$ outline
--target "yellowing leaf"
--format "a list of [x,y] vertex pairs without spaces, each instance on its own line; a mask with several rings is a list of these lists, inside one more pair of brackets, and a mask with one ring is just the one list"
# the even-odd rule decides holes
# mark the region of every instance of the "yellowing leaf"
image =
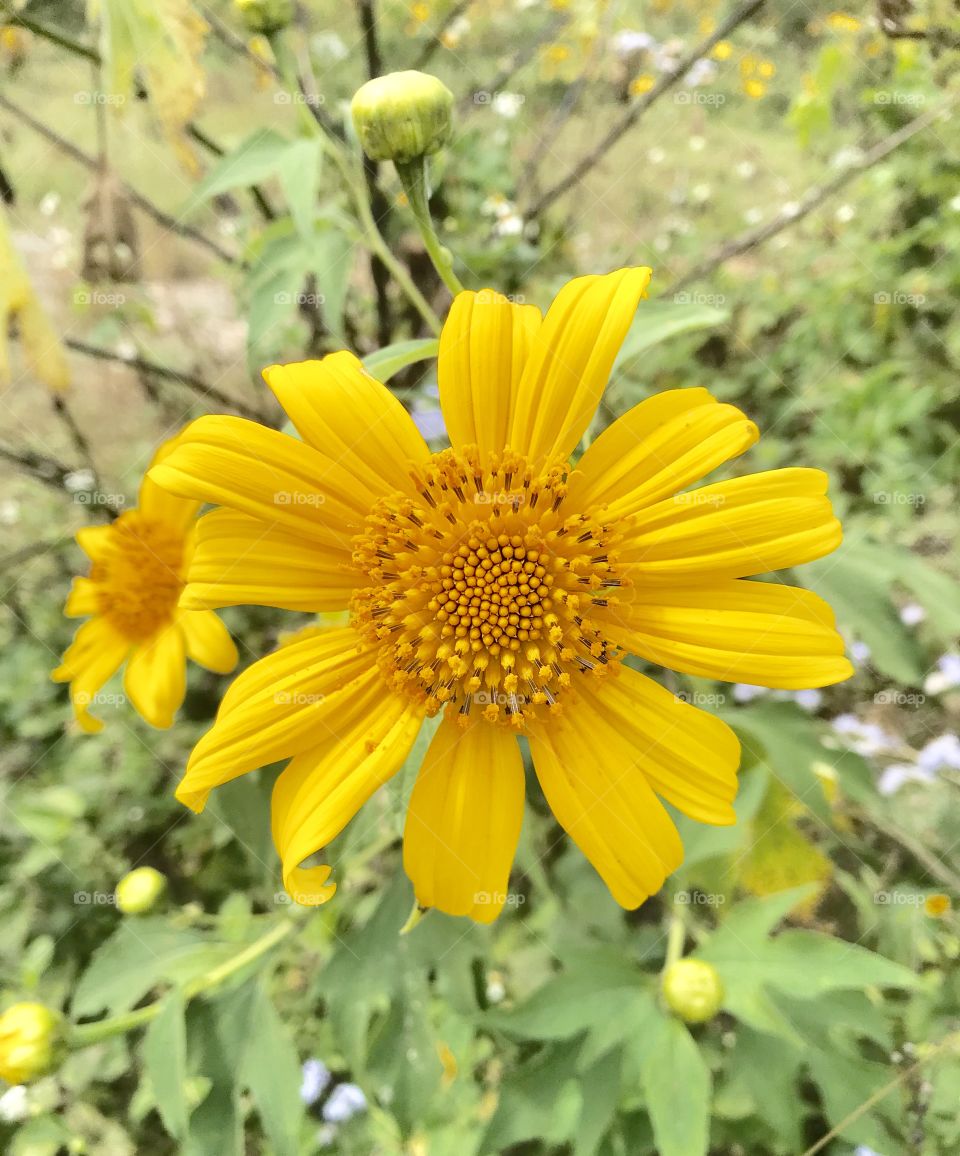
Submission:
[[7,217],[0,207],[0,383],[9,384],[11,379],[9,359],[8,337],[13,326],[17,328],[26,362],[33,374],[55,391],[64,392],[69,384],[69,371],[64,350],[54,329],[40,305],[22,262],[14,246]]
[[793,910],[795,915],[808,918],[812,916],[824,887],[832,875],[832,863],[801,831],[796,824],[797,815],[804,809],[776,779],[771,780],[766,796],[751,824],[750,848],[738,863],[739,882],[745,889],[758,896],[770,895],[809,883],[820,884],[818,888],[799,902]]
[[199,165],[183,131],[194,116],[205,94],[205,76],[200,61],[209,27],[188,0],[88,0],[88,20],[99,20],[101,56],[103,60],[103,85],[111,99],[108,107],[122,109],[125,103],[135,97],[138,80],[142,83],[163,132],[181,163],[196,176]]

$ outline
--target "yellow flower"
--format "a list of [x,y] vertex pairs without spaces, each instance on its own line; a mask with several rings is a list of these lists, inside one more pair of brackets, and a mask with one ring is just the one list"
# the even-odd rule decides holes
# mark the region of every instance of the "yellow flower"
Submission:
[[753,75],[756,71],[758,63],[757,57],[749,53],[745,53],[741,58],[739,62],[739,67],[740,73],[743,78],[747,78]]
[[939,893],[930,895],[925,899],[924,908],[927,915],[934,918],[940,918],[949,912],[951,908],[951,902],[950,897],[944,894]]
[[757,66],[757,73],[760,78],[765,79],[772,79],[776,73],[776,68],[773,62],[766,60],[761,60]]
[[826,18],[826,25],[831,31],[845,33],[854,33],[860,30],[861,26],[860,20],[844,12],[832,12]]
[[748,79],[743,82],[743,90],[746,95],[752,99],[761,99],[765,94],[767,90],[766,86],[762,81],[755,79]]
[[45,1075],[56,1067],[61,1054],[60,1037],[62,1019],[59,1015],[44,1005],[36,1002],[22,1002],[13,1005],[0,1016],[0,1077],[12,1085],[23,1084]]
[[544,794],[555,814],[624,907],[635,908],[658,889],[683,858],[680,837],[660,797],[702,823],[732,824],[740,745],[730,728],[622,662],[626,651],[690,674],[783,688],[814,687],[843,680],[852,673],[828,605],[812,593],[783,584],[742,580],[824,556],[842,540],[821,471],[794,467],[723,481],[686,493],[687,487],[754,444],[759,431],[743,413],[699,388],[668,390],[638,404],[595,439],[573,468],[568,461],[591,423],[619,349],[649,282],[648,268],[577,278],[563,288],[546,315],[488,289],[456,296],[440,339],[437,380],[451,448],[432,454],[400,402],[347,352],[263,371],[303,441],[233,416],[207,416],[192,423],[151,477],[174,494],[222,506],[201,518],[186,598],[190,607],[253,603],[309,613],[351,607],[350,625],[290,644],[254,664],[230,685],[214,725],[193,751],[176,796],[200,812],[211,789],[251,770],[290,758],[274,787],[272,824],[287,889],[306,897],[330,872],[299,866],[338,834],[366,800],[405,762],[425,716],[443,713],[412,792],[404,838],[404,862],[420,904],[488,923],[504,905],[524,807],[524,768],[516,734],[525,733]]
[[629,93],[633,96],[639,96],[644,94],[652,89],[657,81],[652,74],[644,73],[635,77],[631,82],[629,86]]
[[733,45],[728,40],[721,40],[714,45],[711,54],[713,58],[719,61],[725,61],[731,57],[733,50]]
[[[218,617],[202,605],[178,606],[194,544],[198,501],[175,498],[146,477],[141,485],[137,507],[123,513],[110,525],[85,527],[77,533],[77,542],[92,561],[89,577],[75,577],[64,611],[68,617],[87,617],[51,678],[70,683],[70,694],[78,724],[88,733],[100,732],[104,723],[88,711],[102,687],[126,661],[124,692],[140,715],[154,727],[169,728],[185,694],[186,657],[217,673],[229,673],[237,663],[236,647]],[[151,464],[158,463],[175,448],[176,438],[162,445]]]

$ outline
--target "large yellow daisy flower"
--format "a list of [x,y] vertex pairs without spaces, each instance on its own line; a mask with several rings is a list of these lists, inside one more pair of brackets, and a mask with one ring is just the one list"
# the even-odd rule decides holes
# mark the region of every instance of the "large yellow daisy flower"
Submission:
[[[186,692],[186,657],[217,673],[229,673],[239,659],[232,639],[217,615],[210,610],[188,611],[178,606],[194,544],[199,501],[175,497],[145,477],[140,488],[137,507],[121,514],[109,525],[84,527],[76,535],[78,543],[91,560],[90,576],[75,577],[64,611],[68,617],[90,617],[81,627],[51,678],[70,683],[70,695],[78,725],[89,734],[101,731],[103,723],[89,711],[102,687],[126,661],[124,692],[141,716],[154,727],[169,728]],[[177,439],[172,439],[160,447],[151,464],[161,462],[172,450]]]
[[789,688],[822,686],[851,674],[829,606],[803,589],[742,579],[824,556],[842,540],[820,471],[792,467],[680,492],[755,441],[758,430],[740,411],[696,387],[662,393],[636,406],[597,438],[574,467],[567,461],[588,427],[651,272],[643,268],[575,279],[560,292],[546,316],[488,290],[457,295],[441,335],[438,370],[440,397],[452,448],[433,455],[400,403],[347,352],[263,373],[303,441],[235,417],[206,416],[193,423],[151,476],[174,493],[222,506],[199,520],[197,547],[182,604],[193,611],[243,602],[311,612],[350,607],[351,623],[287,645],[246,670],[229,688],[214,725],[193,751],[177,797],[199,812],[212,788],[255,768],[291,757],[273,792],[273,829],[287,888],[303,902],[324,900],[329,869],[305,869],[301,862],[335,838],[362,803],[403,764],[425,716],[444,712],[412,792],[404,838],[404,863],[421,904],[488,922],[504,903],[524,806],[524,770],[517,734],[527,735],[538,779],[557,817],[625,908],[641,904],[682,861],[681,841],[661,798],[704,823],[732,824],[739,746],[731,729],[621,662],[626,652],[697,675]]

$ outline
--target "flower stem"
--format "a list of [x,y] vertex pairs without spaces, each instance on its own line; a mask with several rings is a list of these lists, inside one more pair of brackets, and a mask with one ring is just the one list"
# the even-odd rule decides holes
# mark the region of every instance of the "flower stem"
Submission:
[[[183,992],[186,1001],[211,991],[272,949],[296,930],[297,924],[289,919],[277,923],[265,934],[232,957],[184,985]],[[68,1044],[71,1050],[77,1050],[146,1025],[158,1015],[163,1003],[162,999],[141,1008],[92,1023],[73,1026],[69,1033]]]
[[441,243],[436,233],[429,211],[427,191],[427,163],[425,157],[418,157],[412,161],[404,163],[396,162],[396,168],[429,256],[445,285],[455,295],[463,291],[464,287],[453,270],[451,253]]
[[676,909],[672,915],[668,930],[667,946],[664,967],[664,972],[675,962],[681,958],[686,935],[686,929],[684,920]]

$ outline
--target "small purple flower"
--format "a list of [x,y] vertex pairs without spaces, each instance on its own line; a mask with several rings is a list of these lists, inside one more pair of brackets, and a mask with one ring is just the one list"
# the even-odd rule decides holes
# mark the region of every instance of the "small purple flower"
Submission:
[[305,1061],[302,1066],[302,1081],[300,1091],[300,1098],[308,1106],[316,1103],[329,1083],[331,1078],[329,1070],[323,1062],[318,1059],[312,1058]]
[[819,690],[813,689],[798,690],[793,695],[794,701],[805,710],[810,711],[816,711],[821,705],[823,696]]
[[342,1123],[366,1109],[367,1103],[364,1093],[358,1086],[348,1083],[336,1085],[322,1110],[323,1119],[329,1123]]
[[955,733],[946,733],[928,742],[921,750],[918,755],[918,764],[920,768],[932,774],[945,769],[960,770],[960,739]]
[[748,684],[735,684],[732,691],[734,700],[740,703],[746,703],[751,701],[756,698],[764,696],[768,693],[767,688]]

